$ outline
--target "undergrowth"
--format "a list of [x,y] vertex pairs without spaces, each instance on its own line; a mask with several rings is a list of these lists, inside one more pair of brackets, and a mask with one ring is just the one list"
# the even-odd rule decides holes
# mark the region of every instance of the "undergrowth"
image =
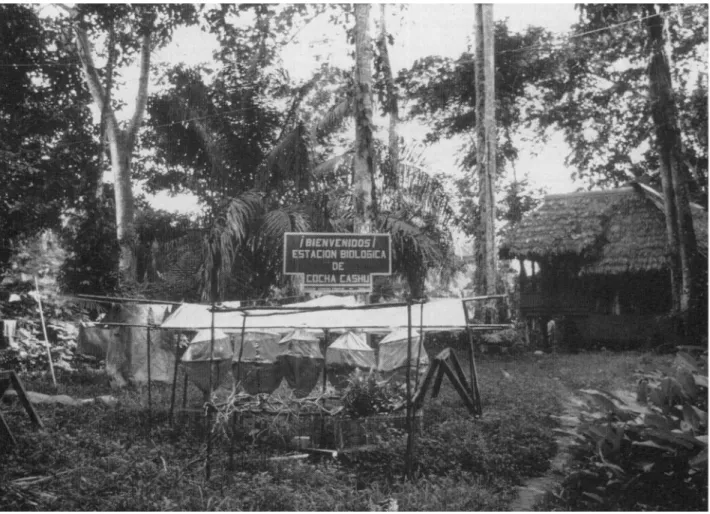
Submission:
[[[400,510],[504,510],[526,478],[545,474],[556,449],[553,416],[561,413],[560,405],[569,391],[559,370],[573,370],[575,385],[591,374],[596,381],[596,370],[584,364],[586,356],[535,357],[524,356],[511,360],[482,360],[478,367],[484,415],[475,419],[469,416],[460,398],[445,379],[438,399],[426,399],[422,432],[416,439],[414,455],[414,481],[403,481],[405,438],[394,430],[389,441],[367,452],[346,455],[339,459],[272,462],[267,458],[277,453],[245,443],[238,446],[232,460],[228,441],[214,439],[210,480],[205,479],[206,436],[201,415],[169,426],[167,412],[171,391],[164,383],[153,388],[152,430],[148,422],[145,387],[114,393],[119,401],[117,408],[96,404],[81,407],[37,406],[47,429],[35,432],[17,404],[2,408],[19,444],[2,455],[0,467],[0,510],[287,510],[352,511],[371,510],[384,500],[396,500]],[[112,393],[100,376],[87,372],[84,377],[60,377],[60,393],[86,398]],[[45,377],[24,377],[28,389],[51,393]],[[611,365],[613,355],[598,361],[600,367]],[[188,403],[198,402],[199,394],[192,392]],[[178,387],[177,402],[181,402],[182,388]]]

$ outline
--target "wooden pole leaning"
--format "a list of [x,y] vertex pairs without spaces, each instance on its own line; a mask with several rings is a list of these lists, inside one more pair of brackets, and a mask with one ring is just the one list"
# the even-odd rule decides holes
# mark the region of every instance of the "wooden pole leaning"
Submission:
[[34,279],[36,288],[36,299],[38,303],[40,313],[41,321],[45,343],[46,350],[51,374],[54,388],[57,389],[57,383],[52,359],[51,355],[51,351],[48,338],[41,299],[37,278],[35,275]]

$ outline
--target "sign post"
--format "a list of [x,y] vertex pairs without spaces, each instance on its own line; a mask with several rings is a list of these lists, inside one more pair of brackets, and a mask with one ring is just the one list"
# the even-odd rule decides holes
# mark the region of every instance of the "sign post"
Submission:
[[389,234],[310,233],[285,233],[284,238],[284,273],[290,275],[303,275],[305,291],[352,293],[372,293],[373,275],[390,275],[392,270],[391,238]]

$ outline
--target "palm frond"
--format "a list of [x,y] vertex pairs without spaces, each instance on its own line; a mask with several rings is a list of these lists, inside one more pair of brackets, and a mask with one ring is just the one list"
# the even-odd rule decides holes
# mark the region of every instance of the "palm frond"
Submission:
[[224,217],[225,229],[226,233],[235,239],[238,244],[243,242],[247,237],[249,229],[265,210],[264,201],[264,194],[256,191],[249,191],[232,199],[229,203]]
[[330,158],[322,162],[315,167],[312,172],[314,177],[322,177],[334,173],[341,166],[351,167],[351,164],[354,153],[354,149],[350,149],[343,153]]
[[331,133],[339,128],[347,118],[353,116],[353,105],[352,98],[348,97],[334,106],[319,120],[313,125],[311,132],[313,139],[319,138]]
[[288,133],[273,147],[260,167],[259,172],[259,187],[264,190],[286,185],[293,184],[299,191],[307,190],[310,183],[310,171],[312,164],[312,154],[313,142],[310,131],[306,128],[303,122],[298,122],[294,129]]

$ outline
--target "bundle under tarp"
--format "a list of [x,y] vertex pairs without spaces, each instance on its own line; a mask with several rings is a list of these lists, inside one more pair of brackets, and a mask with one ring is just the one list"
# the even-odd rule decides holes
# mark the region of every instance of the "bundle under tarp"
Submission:
[[81,322],[79,327],[79,331],[77,345],[77,352],[95,357],[99,359],[105,359],[110,345],[114,338],[119,336],[119,332],[118,327],[110,327],[105,325]]
[[[395,377],[397,379],[403,379],[406,375],[409,333],[407,329],[396,329],[380,341],[377,369],[385,378]],[[419,362],[419,372],[423,373],[426,369],[429,363],[429,359],[423,344],[422,336],[416,330],[412,330],[411,335],[410,376],[413,380],[416,372],[417,362]]]
[[228,336],[216,328],[213,335],[211,329],[199,331],[194,337],[183,355],[181,361],[186,368],[190,379],[197,387],[205,393],[210,393],[210,380],[213,391],[226,384],[230,376],[230,369],[233,356],[232,344]]
[[[161,324],[169,313],[170,306],[163,304],[148,304],[128,303],[114,305],[104,321],[123,323],[123,326],[108,327],[107,331],[102,333],[107,340],[106,359],[106,371],[113,383],[121,388],[128,383],[145,383],[148,379],[148,346],[147,341],[148,329],[144,327],[148,321],[150,312],[153,323]],[[151,339],[151,381],[171,382],[173,378],[175,351],[171,335],[165,331],[152,329],[150,333]],[[143,325],[138,327],[126,325]]]
[[376,363],[374,350],[367,345],[364,334],[350,332],[346,332],[337,339],[327,348],[326,355],[326,367],[328,379],[336,389],[342,389],[348,386],[348,379],[352,372],[357,369],[368,370],[376,368]]
[[232,367],[235,380],[239,381],[243,390],[249,394],[272,393],[280,384],[283,377],[283,372],[281,368],[281,362],[277,359],[283,347],[278,343],[281,338],[279,332],[265,331],[244,332],[244,342],[242,346],[241,335],[234,335],[235,347]]
[[281,352],[278,358],[285,378],[297,397],[305,397],[312,391],[322,374],[324,362],[323,355],[320,349],[319,338],[304,330],[298,329],[285,336],[279,343],[281,347]]

